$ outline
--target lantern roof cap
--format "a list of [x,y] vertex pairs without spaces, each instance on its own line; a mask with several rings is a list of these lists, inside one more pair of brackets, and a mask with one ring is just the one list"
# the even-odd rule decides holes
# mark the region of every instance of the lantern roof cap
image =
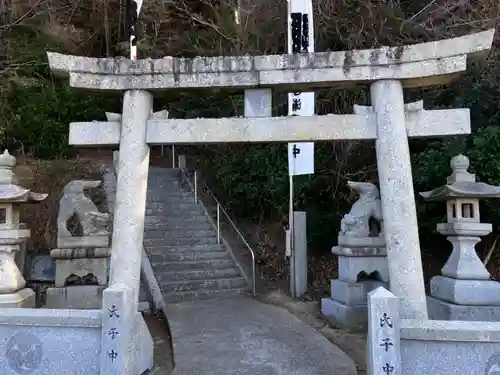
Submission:
[[423,198],[430,201],[443,200],[447,200],[455,198],[469,198],[473,199],[488,198],[500,198],[500,186],[495,186],[480,182],[476,182],[476,176],[468,171],[470,164],[469,158],[461,154],[451,158],[450,165],[452,173],[447,179],[447,184],[430,191],[419,193]]
[[31,192],[31,190],[18,185],[18,180],[13,170],[16,165],[16,158],[10,154],[8,150],[5,150],[0,156],[0,203],[34,203],[42,201],[49,195]]

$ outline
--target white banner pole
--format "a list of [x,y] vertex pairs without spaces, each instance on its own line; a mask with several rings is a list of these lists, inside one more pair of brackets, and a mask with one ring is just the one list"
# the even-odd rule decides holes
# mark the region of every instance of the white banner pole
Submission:
[[[314,32],[312,0],[288,0],[288,49],[289,54],[314,52]],[[293,298],[297,297],[297,292],[295,282],[294,242],[293,203],[293,176],[301,174],[310,174],[314,173],[314,143],[292,143],[288,145],[288,152],[290,184],[289,211],[290,255],[290,285],[291,293]],[[288,93],[288,114],[292,116],[310,116],[314,115],[315,109],[315,95],[313,91],[306,93]]]

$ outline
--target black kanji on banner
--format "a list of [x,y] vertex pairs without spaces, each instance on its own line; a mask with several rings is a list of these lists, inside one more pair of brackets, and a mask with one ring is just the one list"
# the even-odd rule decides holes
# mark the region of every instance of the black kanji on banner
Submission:
[[128,35],[132,46],[135,46],[137,42],[137,2],[134,0],[127,0],[127,11],[128,31]]
[[309,25],[308,14],[302,14],[302,30],[301,47],[301,51],[304,52],[308,52],[309,42]]
[[291,16],[291,25],[292,47],[292,53],[300,53],[301,51],[302,37],[301,38],[302,30],[302,13],[292,13]]
[[298,13],[291,13],[291,24],[292,46],[292,53],[308,52],[309,42],[309,18],[308,14]]
[[292,101],[292,111],[295,112],[300,111],[302,103],[300,98],[293,98]]

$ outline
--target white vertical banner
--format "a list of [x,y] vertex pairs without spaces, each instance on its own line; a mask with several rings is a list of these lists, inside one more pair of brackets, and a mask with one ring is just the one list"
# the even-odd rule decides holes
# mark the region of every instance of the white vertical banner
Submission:
[[[312,0],[288,0],[288,53],[310,53],[314,52],[314,33]],[[289,170],[289,175],[308,174],[314,174],[314,142],[307,143],[297,143],[289,144],[288,150],[289,169],[298,166],[296,163],[303,165],[312,166],[312,169],[302,169],[303,173],[293,173]],[[314,115],[315,109],[315,92],[310,92],[306,93],[288,93],[288,114],[292,116],[310,116]],[[291,153],[299,146],[301,154]],[[295,161],[295,164],[290,163],[291,159]],[[305,160],[310,157],[312,160]]]
[[143,0],[128,0],[128,10],[127,8],[128,16],[129,29],[130,47],[130,59],[136,61],[137,59],[137,22],[140,11],[142,6]]
[[314,174],[314,142],[302,142],[298,143],[288,143],[288,155],[289,175],[291,176],[311,174]]

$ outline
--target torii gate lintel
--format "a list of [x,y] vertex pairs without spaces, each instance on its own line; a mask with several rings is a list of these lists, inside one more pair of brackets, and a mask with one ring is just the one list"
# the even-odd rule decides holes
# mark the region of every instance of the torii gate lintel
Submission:
[[[354,140],[376,140],[377,134],[375,123],[375,115],[371,107],[355,106],[355,114],[349,115],[298,116],[250,118],[237,117],[216,119],[158,119],[165,116],[151,115],[146,124],[146,142],[151,145],[205,144],[214,143],[249,143]],[[405,105],[405,121],[408,138],[438,137],[451,135],[470,134],[470,116],[469,109],[449,109],[428,111],[418,107],[422,102],[416,102]],[[75,122],[70,124],[69,144],[76,146],[119,146],[121,123],[116,118],[107,116],[113,121],[101,122]]]

